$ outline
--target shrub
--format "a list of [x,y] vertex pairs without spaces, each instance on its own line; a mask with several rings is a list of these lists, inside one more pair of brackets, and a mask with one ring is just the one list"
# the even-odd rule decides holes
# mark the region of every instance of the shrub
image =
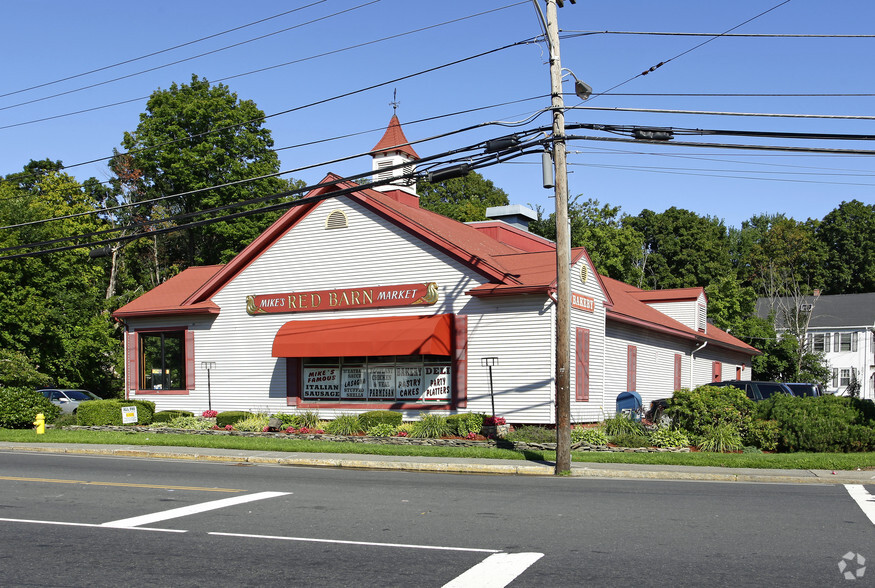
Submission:
[[380,410],[378,411],[369,411],[362,414],[358,417],[363,429],[367,430],[375,425],[384,423],[396,426],[400,425],[402,421],[402,416],[400,412],[397,412],[385,410]]
[[634,448],[641,447],[650,447],[650,442],[647,436],[643,434],[625,433],[610,438],[610,441],[616,445],[622,447]]
[[686,447],[690,445],[690,440],[685,431],[666,428],[660,428],[650,433],[650,442],[653,446],[662,448],[675,447]]
[[731,424],[723,422],[715,425],[707,426],[697,440],[697,446],[701,451],[714,452],[729,452],[738,451],[743,448],[743,444],[742,437],[737,428]]
[[621,413],[616,414],[612,417],[605,420],[601,425],[606,435],[610,437],[621,435],[634,435],[639,436],[644,435],[644,431],[643,427],[639,422],[633,421],[630,417]]
[[217,414],[216,419],[216,424],[219,428],[223,428],[229,425],[233,425],[239,421],[254,415],[252,413],[245,411],[224,411]]
[[743,438],[745,444],[765,451],[773,451],[777,449],[780,430],[779,424],[773,420],[754,419]]
[[677,428],[688,431],[694,435],[701,435],[712,427],[725,423],[731,425],[744,436],[752,422],[756,403],[746,397],[744,392],[732,387],[719,387],[704,385],[693,390],[683,389],[675,392],[664,413],[671,417],[674,424]]
[[204,410],[201,416],[204,418],[214,418],[217,416],[218,412],[214,410]]
[[479,433],[482,428],[484,420],[484,415],[476,413],[461,414],[451,415],[447,417],[447,421],[450,428],[451,433],[462,437],[466,437],[471,433]]
[[325,428],[329,433],[337,435],[355,435],[363,430],[360,422],[358,416],[351,414],[343,414],[328,423]]
[[320,421],[319,414],[314,411],[305,411],[305,412],[294,415],[296,418],[297,426],[311,429],[315,429]]
[[550,429],[545,427],[530,425],[524,425],[515,428],[504,437],[507,441],[542,444],[549,443],[556,443],[556,433],[555,429]]
[[235,430],[253,432],[264,431],[268,425],[269,417],[267,414],[250,414],[250,415],[232,424]]
[[366,434],[373,437],[389,437],[394,436],[398,433],[397,427],[386,423],[381,423],[371,427],[367,430]]
[[608,437],[601,427],[589,427],[585,428],[579,427],[571,429],[571,439],[573,443],[583,442],[593,445],[608,445]]
[[65,414],[61,413],[55,420],[54,418],[53,424],[57,427],[73,426],[77,424],[77,418],[76,414],[71,413]]
[[483,423],[483,426],[497,426],[506,424],[506,418],[499,416],[485,416]]
[[59,407],[54,405],[41,394],[30,388],[10,387],[0,388],[0,427],[4,428],[21,429],[32,428],[36,414],[42,413],[48,424],[57,418],[61,411]]
[[124,424],[122,420],[122,407],[137,406],[137,425],[146,425],[151,423],[155,409],[155,403],[151,401],[137,400],[109,399],[107,400],[96,400],[81,403],[77,410],[77,424],[85,426],[120,426]]
[[777,444],[780,451],[836,452],[863,451],[875,451],[875,421],[867,416],[871,413],[865,401],[829,395],[818,397],[792,397],[784,395],[778,395],[760,403],[757,409],[757,415],[761,418],[776,421],[779,429]]
[[173,428],[195,430],[205,430],[210,429],[214,426],[212,422],[192,415],[188,416],[184,415],[176,418],[169,422],[168,426]]
[[194,416],[192,412],[181,410],[166,410],[154,413],[152,420],[152,423],[168,423],[179,417],[192,417]]
[[[419,438],[440,438],[451,433],[446,417],[435,414],[426,414],[421,420],[414,423],[411,436]],[[398,415],[400,418],[400,413],[392,413]],[[372,429],[369,426],[368,430]]]

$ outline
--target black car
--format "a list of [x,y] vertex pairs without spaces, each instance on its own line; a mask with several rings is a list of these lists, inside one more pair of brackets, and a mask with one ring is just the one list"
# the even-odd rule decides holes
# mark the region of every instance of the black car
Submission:
[[818,384],[806,383],[786,383],[785,385],[790,388],[795,396],[806,397],[813,397],[822,396],[823,392]]
[[757,401],[765,400],[776,394],[781,393],[793,396],[793,391],[785,384],[777,382],[738,380],[729,380],[731,381],[714,382],[710,383],[711,386],[724,387],[733,387],[745,392],[746,396],[752,400]]

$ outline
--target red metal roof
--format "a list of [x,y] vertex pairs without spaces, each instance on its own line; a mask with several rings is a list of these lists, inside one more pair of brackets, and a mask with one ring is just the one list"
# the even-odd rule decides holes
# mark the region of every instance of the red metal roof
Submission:
[[209,300],[204,301],[193,304],[185,304],[188,298],[221,270],[224,266],[195,266],[187,269],[115,311],[112,315],[117,318],[125,318],[141,316],[156,316],[178,314],[219,314],[219,308]]
[[421,159],[412,147],[404,134],[397,116],[393,114],[388,127],[381,139],[371,151],[372,154],[399,151],[405,153],[414,159]]

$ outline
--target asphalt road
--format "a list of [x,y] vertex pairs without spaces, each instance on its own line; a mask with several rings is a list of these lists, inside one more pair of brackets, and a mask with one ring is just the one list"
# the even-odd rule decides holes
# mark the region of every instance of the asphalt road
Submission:
[[[740,586],[815,586],[848,585],[837,565],[849,551],[875,562],[875,527],[843,485],[795,485],[434,474],[0,452],[0,585],[5,586],[442,586]],[[854,585],[875,585],[875,565],[871,567]],[[856,561],[845,564],[846,571],[860,568]]]

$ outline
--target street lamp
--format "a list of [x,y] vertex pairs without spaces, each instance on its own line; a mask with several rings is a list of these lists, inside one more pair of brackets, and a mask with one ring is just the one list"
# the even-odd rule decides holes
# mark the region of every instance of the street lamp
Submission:
[[498,365],[499,362],[498,357],[485,357],[481,359],[481,366],[488,367],[489,371],[489,375],[490,393],[492,409],[492,416],[496,416],[495,410],[494,399],[493,385],[492,368],[493,365]]
[[211,405],[211,395],[210,374],[211,370],[216,368],[216,362],[212,361],[201,361],[201,367],[207,371],[208,391],[208,410],[212,410]]

